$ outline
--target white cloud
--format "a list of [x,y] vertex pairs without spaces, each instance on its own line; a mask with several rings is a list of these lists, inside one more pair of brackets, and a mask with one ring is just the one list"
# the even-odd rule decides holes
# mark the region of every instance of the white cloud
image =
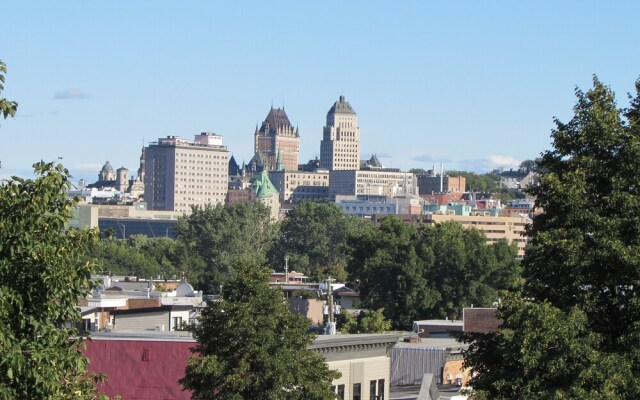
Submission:
[[490,155],[484,158],[461,160],[456,160],[453,164],[457,165],[456,169],[467,171],[471,171],[479,173],[484,173],[492,171],[499,168],[510,169],[512,168],[517,169],[519,166],[521,161],[513,157],[500,155]]
[[60,91],[55,91],[53,98],[58,100],[63,99],[86,99],[91,98],[89,94],[80,89],[74,88],[70,88]]

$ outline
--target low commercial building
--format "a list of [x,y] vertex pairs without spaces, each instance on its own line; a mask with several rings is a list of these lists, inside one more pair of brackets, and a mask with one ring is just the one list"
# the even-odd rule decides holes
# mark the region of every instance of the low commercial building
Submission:
[[466,182],[466,178],[463,176],[419,175],[417,178],[420,195],[442,194],[447,193],[461,193],[465,192]]
[[418,195],[418,183],[413,173],[403,172],[393,169],[382,169],[380,170],[336,170],[330,171],[329,178],[329,194],[333,199],[337,195],[383,195],[393,197],[403,194],[406,195]]
[[280,202],[324,201],[328,200],[329,188],[329,171],[320,169],[315,171],[273,171],[269,172],[269,178],[279,193]]
[[179,217],[183,216],[184,212],[147,210],[146,202],[137,202],[130,205],[106,205],[84,204],[78,206],[68,225],[78,228],[98,228],[100,232],[111,231],[115,238],[124,239],[132,235],[142,235],[150,237],[175,237],[174,227]]
[[[184,376],[188,358],[192,356],[191,349],[197,344],[189,331],[135,333],[101,332],[93,334],[91,341],[86,341],[85,354],[90,361],[90,372],[107,374],[108,378],[99,388],[108,396],[120,396],[125,399],[162,399],[191,400],[191,392],[183,390],[178,381]],[[399,336],[395,334],[372,334],[370,335],[350,335],[318,336],[308,348],[319,352],[325,359],[329,368],[340,372],[342,376],[331,383],[338,399],[388,399],[391,379],[390,353]],[[291,366],[295,369],[295,359]]]
[[494,243],[502,239],[506,239],[511,243],[516,243],[518,250],[517,258],[523,258],[527,241],[525,234],[525,229],[527,225],[531,223],[531,219],[525,216],[511,217],[491,216],[487,210],[486,215],[463,215],[441,214],[435,213],[425,215],[423,221],[427,223],[439,223],[447,221],[455,221],[467,228],[473,227],[484,233],[488,244]]

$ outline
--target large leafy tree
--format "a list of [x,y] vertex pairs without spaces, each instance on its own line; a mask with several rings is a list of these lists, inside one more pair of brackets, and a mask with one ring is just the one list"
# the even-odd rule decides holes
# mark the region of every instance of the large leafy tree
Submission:
[[148,278],[158,276],[165,278],[175,275],[180,276],[189,274],[191,267],[188,262],[189,258],[178,242],[169,238],[151,238],[141,235],[131,235],[125,240],[119,240],[112,237],[102,240],[93,245],[86,257],[95,261],[96,267],[100,272],[121,275],[133,275],[143,278]]
[[291,311],[283,300],[283,296],[279,288],[271,288],[268,284],[268,272],[250,259],[242,259],[239,263],[223,293],[222,301],[213,302],[204,310],[199,324],[194,329],[194,335],[198,342],[194,350],[195,356],[190,359],[185,378],[180,382],[184,387],[193,391],[193,399],[334,399],[335,395],[330,389],[331,381],[338,377],[337,373],[329,370],[324,360],[319,354],[307,349],[313,338],[308,330],[309,320]]
[[434,304],[439,294],[428,287],[427,282],[424,276],[426,268],[424,260],[419,257],[416,247],[416,228],[394,217],[384,217],[378,230],[373,230],[353,241],[353,257],[350,262],[349,271],[353,279],[359,280],[359,287],[364,307],[372,309],[384,308],[384,316],[391,320],[394,327],[408,329],[412,326],[414,319]]
[[[426,316],[442,318],[446,317],[461,318],[463,308],[472,306],[481,307],[489,306],[498,299],[496,290],[505,289],[516,284],[519,271],[514,261],[516,249],[505,242],[501,242],[488,246],[484,235],[476,229],[468,229],[457,223],[452,221],[430,226],[424,226],[420,229],[418,239],[421,258],[427,262],[424,275],[430,286],[439,296],[431,308],[426,312]],[[500,264],[497,260],[497,255],[501,257]],[[511,258],[504,261],[503,257]]]
[[497,315],[503,322],[500,331],[487,334],[465,333],[465,340],[471,343],[465,354],[467,366],[472,366],[475,375],[471,384],[474,390],[471,398],[484,400],[497,399],[607,399],[638,398],[626,389],[634,376],[630,363],[619,354],[602,355],[597,350],[602,338],[588,328],[586,315],[576,306],[564,311],[546,302],[525,301],[519,295],[505,294]]
[[271,220],[269,209],[261,204],[240,203],[229,207],[219,204],[215,206],[194,207],[190,215],[180,220],[176,225],[176,230],[179,240],[189,253],[195,255],[200,260],[194,260],[193,264],[200,267],[195,283],[199,288],[211,293],[217,293],[219,285],[224,285],[241,257],[251,256],[256,263],[261,265],[265,262],[267,253],[272,245],[278,228]]
[[[638,91],[628,110],[620,110],[610,89],[594,77],[593,88],[587,92],[576,90],[577,102],[574,108],[574,116],[567,124],[556,120],[556,128],[552,133],[553,149],[545,152],[539,162],[542,172],[540,186],[530,189],[543,213],[535,217],[528,232],[531,242],[523,263],[525,282],[523,292],[499,306],[499,315],[504,321],[501,331],[487,335],[472,335],[465,339],[474,343],[467,354],[467,365],[480,372],[472,382],[478,398],[508,399],[519,393],[534,393],[543,398],[640,398],[640,383],[635,378],[640,372],[640,207],[640,131],[637,126],[640,109],[640,82],[635,84]],[[501,380],[500,375],[511,377],[511,385]]]
[[352,240],[353,252],[349,265],[350,278],[358,283],[364,306],[373,309],[384,308],[384,315],[390,319],[396,328],[409,328],[415,319],[452,317],[456,318],[462,316],[462,309],[469,306],[486,307],[498,300],[497,291],[516,287],[519,283],[520,269],[515,257],[518,249],[503,240],[487,246],[485,235],[475,229],[468,229],[455,222],[447,222],[435,225],[415,227],[404,223],[395,217],[389,217],[382,220],[380,227]]
[[613,350],[620,345],[619,340],[640,322],[640,305],[637,300],[640,287],[640,166],[640,130],[626,123],[622,110],[618,109],[613,92],[594,77],[594,87],[586,93],[576,90],[578,100],[574,110],[575,115],[569,123],[556,122],[557,127],[553,133],[553,149],[543,153],[540,164],[546,171],[539,184],[529,192],[536,197],[536,206],[542,208],[545,212],[535,217],[528,233],[532,244],[523,263],[526,281],[525,294],[530,297],[547,301],[565,311],[576,305],[587,314],[589,328],[604,335],[605,346]]
[[81,351],[82,341],[78,337],[78,331],[64,326],[65,322],[79,319],[78,298],[87,294],[90,287],[91,264],[80,260],[90,244],[98,238],[95,231],[68,229],[66,224],[76,203],[66,198],[65,192],[70,186],[68,171],[59,164],[41,162],[34,165],[36,178],[32,180],[15,177],[0,184],[0,351],[2,355],[0,362],[0,398],[30,399],[95,398],[93,378],[87,374],[87,362]]
[[285,256],[288,256],[290,269],[309,274],[312,278],[321,279],[329,275],[342,280],[346,279],[345,268],[348,260],[349,252],[348,241],[350,237],[359,235],[362,230],[366,228],[366,222],[344,213],[334,205],[305,202],[291,210],[281,225],[278,241],[271,254],[272,265],[282,265]]

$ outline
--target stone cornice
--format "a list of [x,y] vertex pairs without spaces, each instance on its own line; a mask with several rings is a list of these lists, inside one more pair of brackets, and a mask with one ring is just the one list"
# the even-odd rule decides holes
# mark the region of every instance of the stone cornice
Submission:
[[344,335],[318,336],[312,345],[308,346],[308,349],[315,350],[322,354],[340,353],[361,351],[382,350],[388,350],[399,341],[399,334],[366,334],[364,335]]

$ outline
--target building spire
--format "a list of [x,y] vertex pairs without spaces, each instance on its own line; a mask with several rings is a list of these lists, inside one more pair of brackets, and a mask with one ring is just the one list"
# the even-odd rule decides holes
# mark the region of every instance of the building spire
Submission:
[[277,159],[275,169],[276,171],[280,171],[284,170],[282,157],[282,153],[279,148],[277,155]]

